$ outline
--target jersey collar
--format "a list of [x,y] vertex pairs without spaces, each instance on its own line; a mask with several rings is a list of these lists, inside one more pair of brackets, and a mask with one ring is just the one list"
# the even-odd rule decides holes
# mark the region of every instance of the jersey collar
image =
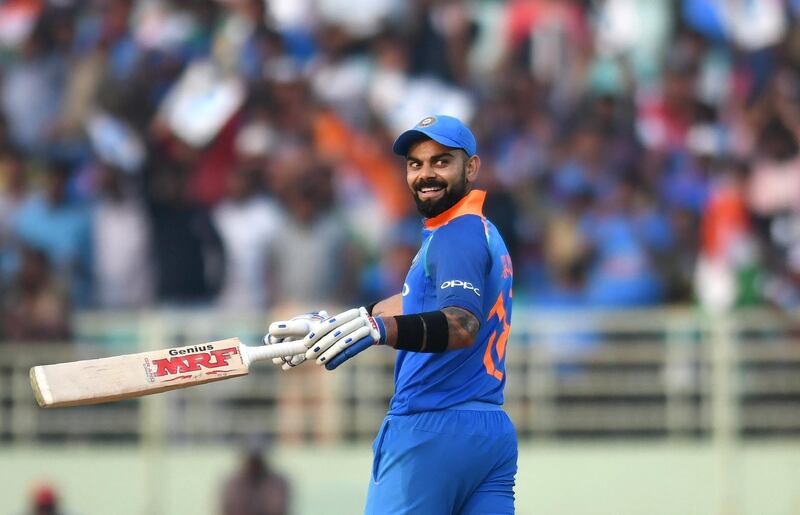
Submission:
[[476,190],[472,190],[454,205],[450,208],[436,216],[424,220],[424,227],[428,230],[434,230],[448,223],[455,218],[465,215],[474,215],[483,216],[483,206],[486,195],[486,191]]

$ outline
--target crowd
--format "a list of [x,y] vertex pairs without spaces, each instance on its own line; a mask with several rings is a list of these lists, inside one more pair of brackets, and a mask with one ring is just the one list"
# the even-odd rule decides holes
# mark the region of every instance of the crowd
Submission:
[[68,314],[75,309],[131,309],[154,305],[213,306],[220,309],[257,310],[288,302],[316,305],[365,302],[400,291],[407,266],[418,247],[420,222],[405,186],[402,160],[389,152],[394,136],[428,114],[445,113],[461,117],[474,127],[483,164],[480,187],[489,191],[487,212],[507,241],[515,266],[515,299],[546,308],[619,307],[698,302],[718,310],[752,303],[795,309],[800,302],[800,2],[793,0],[732,1],[542,0],[224,0],[197,2],[189,0],[8,0],[0,5],[0,338],[43,339],[68,337]]

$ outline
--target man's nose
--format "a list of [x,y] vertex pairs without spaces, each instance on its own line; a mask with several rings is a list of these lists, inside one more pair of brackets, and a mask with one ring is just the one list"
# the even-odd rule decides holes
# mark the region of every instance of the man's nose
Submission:
[[419,174],[420,177],[430,177],[435,176],[435,173],[433,168],[430,163],[425,163],[421,166]]

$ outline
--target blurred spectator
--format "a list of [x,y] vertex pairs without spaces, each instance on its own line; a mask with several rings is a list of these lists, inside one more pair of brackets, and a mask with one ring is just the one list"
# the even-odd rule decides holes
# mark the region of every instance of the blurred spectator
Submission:
[[605,200],[595,213],[581,221],[583,236],[591,247],[592,260],[588,274],[587,292],[589,304],[607,307],[625,307],[656,304],[664,298],[664,286],[655,268],[651,253],[668,250],[672,241],[671,229],[663,215],[654,209],[648,196],[638,188],[636,180],[630,176],[617,183],[607,195]]
[[363,103],[369,83],[371,68],[370,60],[362,45],[348,34],[342,26],[334,25],[327,25],[320,28],[320,42],[323,57],[314,63],[314,69],[311,83],[315,97],[335,109],[344,120],[352,125],[364,126],[369,117],[368,106]]
[[587,238],[580,228],[580,222],[586,215],[586,209],[592,196],[589,192],[577,192],[563,210],[554,211],[546,222],[544,238],[544,258],[548,272],[546,278],[533,294],[534,302],[537,306],[559,308],[579,308],[587,305],[588,298],[586,293],[587,269],[590,257],[590,246]]
[[209,302],[218,291],[221,285],[224,266],[224,259],[222,243],[208,212],[190,198],[184,174],[180,169],[157,168],[151,183],[151,199],[150,214],[153,220],[153,245],[155,257],[157,299],[163,302],[174,304],[195,304]]
[[663,80],[654,87],[645,89],[638,99],[637,128],[643,145],[652,151],[669,153],[684,148],[686,135],[691,125],[694,105],[695,82],[697,78],[697,64],[693,55],[680,45],[670,51],[666,58]]
[[13,272],[16,265],[14,247],[15,243],[12,228],[13,218],[26,197],[27,189],[24,167],[24,156],[10,147],[0,149],[0,284],[6,282]]
[[25,515],[64,515],[68,512],[63,511],[57,491],[51,486],[46,484],[36,486],[31,492],[30,501],[30,506]]
[[486,163],[478,184],[479,188],[487,191],[487,198],[484,205],[485,215],[495,225],[502,236],[513,262],[518,255],[519,247],[519,222],[520,214],[512,193],[503,187],[496,178],[495,169]]
[[797,140],[800,135],[800,123],[792,131],[779,117],[768,121],[759,135],[758,151],[746,189],[746,199],[759,233],[764,254],[763,259],[768,271],[764,286],[764,294],[773,303],[786,309],[793,309],[800,304],[800,230],[800,202],[794,192],[800,191],[800,145]]
[[592,191],[595,198],[599,200],[607,198],[611,191],[614,180],[608,148],[610,141],[609,136],[601,125],[591,122],[583,122],[570,135],[565,162],[555,170],[553,179],[554,193],[562,197],[568,197],[574,192],[587,189]]
[[44,341],[48,340],[65,341],[70,336],[69,325],[68,297],[62,283],[52,274],[46,254],[41,251],[28,247],[23,247],[21,251],[19,271],[4,297],[1,310],[3,335],[7,340],[18,341]]
[[469,77],[467,65],[468,52],[475,38],[476,24],[472,21],[469,7],[462,2],[450,0],[436,2],[425,0],[416,3],[416,10],[413,14],[410,38],[411,74],[435,77],[445,82],[460,84],[466,84]]
[[585,73],[587,40],[586,11],[576,1],[532,0],[515,0],[507,3],[508,30],[506,31],[508,51],[507,58],[515,68],[526,71],[539,83],[547,86],[543,93],[554,108],[559,109],[565,108],[581,94],[580,77]]
[[604,0],[598,3],[595,23],[594,46],[599,59],[594,64],[613,67],[619,66],[630,72],[637,81],[644,85],[650,84],[658,77],[659,71],[658,66],[664,53],[670,47],[670,32],[673,27],[674,2],[643,2],[636,0]]
[[69,289],[71,301],[77,305],[87,305],[90,300],[91,268],[91,213],[85,204],[70,196],[68,192],[68,184],[71,174],[69,168],[63,163],[51,163],[45,170],[43,190],[31,192],[15,213],[11,222],[12,232],[22,243],[43,252],[55,270],[57,276]]
[[152,237],[148,217],[134,178],[119,170],[106,166],[99,169],[99,197],[93,214],[94,268],[94,283],[97,305],[106,308],[133,308],[142,307],[153,301],[154,293],[154,282]]
[[674,209],[667,213],[669,224],[672,228],[674,233],[673,252],[657,256],[659,269],[663,274],[665,288],[665,301],[672,304],[683,303],[694,300],[696,289],[701,286],[696,284],[696,271],[700,245],[700,224],[698,215],[685,209]]
[[702,237],[697,272],[697,290],[698,298],[705,307],[715,311],[724,311],[736,305],[755,304],[760,299],[754,281],[758,279],[756,273],[758,255],[750,224],[749,216],[746,209],[744,183],[747,167],[729,163],[721,167],[718,176],[714,178],[708,201],[704,209],[701,230]]
[[800,188],[800,147],[795,136],[780,119],[772,119],[761,132],[758,141],[758,150],[749,187],[749,203],[755,215],[761,218],[771,218],[786,212],[800,211],[800,198],[796,193]]
[[55,37],[57,33],[51,23],[55,19],[44,15],[39,17],[29,37],[22,43],[18,56],[0,76],[0,96],[3,111],[8,120],[9,134],[13,143],[30,152],[46,152],[46,145],[60,108],[63,88],[67,67],[63,54],[68,48],[58,46]]
[[279,240],[283,218],[278,206],[257,191],[259,172],[245,169],[240,169],[229,175],[226,198],[213,209],[213,221],[220,235],[226,259],[225,273],[219,299],[220,306],[229,309],[263,309],[270,301],[273,293],[272,278],[268,278],[269,257],[277,246],[282,244]]
[[274,172],[283,177],[279,192],[286,211],[279,244],[273,247],[272,255],[275,303],[293,302],[311,306],[318,306],[338,300],[345,301],[359,292],[353,290],[355,269],[355,252],[349,239],[346,225],[333,206],[331,170],[309,156],[302,156],[288,149],[284,154],[277,156]]
[[255,447],[248,450],[242,457],[240,469],[226,481],[222,494],[221,515],[288,515],[290,511],[290,487],[288,481],[271,467],[270,463],[263,458],[263,448]]

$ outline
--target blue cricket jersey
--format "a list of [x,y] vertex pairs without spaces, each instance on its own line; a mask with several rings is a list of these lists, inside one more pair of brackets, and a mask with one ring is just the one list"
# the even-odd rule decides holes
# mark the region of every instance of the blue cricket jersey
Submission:
[[398,351],[395,368],[395,391],[389,410],[390,416],[445,409],[469,401],[479,401],[502,405],[505,380],[505,352],[510,328],[513,267],[506,247],[496,227],[483,216],[482,208],[486,193],[474,189],[450,209],[433,218],[425,220],[424,241],[407,275],[403,291],[403,314],[428,312],[454,306],[465,309],[475,315],[481,325],[475,341],[469,348],[436,353]]

